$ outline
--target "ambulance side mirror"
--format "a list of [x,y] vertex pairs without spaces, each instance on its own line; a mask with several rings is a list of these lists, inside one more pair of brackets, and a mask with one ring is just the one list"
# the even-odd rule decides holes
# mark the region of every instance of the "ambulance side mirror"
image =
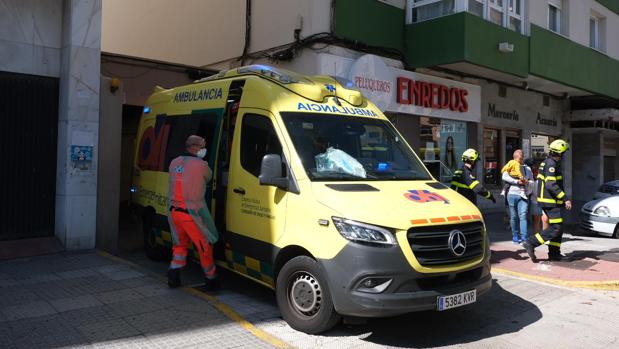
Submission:
[[259,181],[260,185],[268,185],[277,187],[281,189],[288,189],[290,183],[288,178],[282,176],[282,160],[280,155],[276,154],[268,154],[263,157],[261,164],[261,169],[259,177]]

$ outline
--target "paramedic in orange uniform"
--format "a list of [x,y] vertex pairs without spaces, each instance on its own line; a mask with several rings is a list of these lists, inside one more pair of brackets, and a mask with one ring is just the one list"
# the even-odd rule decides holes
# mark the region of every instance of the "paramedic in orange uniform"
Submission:
[[173,243],[173,256],[168,271],[168,285],[173,288],[180,286],[180,271],[186,264],[189,246],[193,243],[199,256],[201,266],[205,276],[204,291],[213,291],[219,288],[219,281],[217,277],[213,256],[213,244],[217,241],[218,236],[205,201],[206,184],[213,176],[207,162],[202,159],[206,155],[205,140],[201,137],[192,134],[186,141],[186,153],[172,160],[169,167],[169,213],[168,217]]

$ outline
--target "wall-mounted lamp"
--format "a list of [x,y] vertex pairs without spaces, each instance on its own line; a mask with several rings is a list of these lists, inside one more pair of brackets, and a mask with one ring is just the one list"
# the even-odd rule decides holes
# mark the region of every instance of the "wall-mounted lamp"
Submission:
[[120,80],[117,78],[112,78],[110,82],[110,90],[113,95],[118,89],[120,85]]
[[514,44],[510,44],[509,42],[501,42],[500,44],[499,42],[498,48],[499,52],[506,53],[512,53],[514,50]]

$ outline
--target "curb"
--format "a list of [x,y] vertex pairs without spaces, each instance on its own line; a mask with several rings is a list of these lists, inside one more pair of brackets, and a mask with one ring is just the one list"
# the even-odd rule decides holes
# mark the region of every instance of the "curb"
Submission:
[[[256,327],[227,305],[218,300],[217,298],[194,289],[188,286],[184,286],[180,288],[180,290],[197,297],[201,298],[209,303],[227,317],[237,323],[246,330],[259,339],[278,348],[293,348],[291,345]],[[132,262],[113,255],[104,251],[96,250],[97,254],[103,257],[122,264],[129,266],[162,282],[167,282],[166,278],[142,267]]]
[[530,280],[556,285],[569,287],[590,289],[599,290],[619,291],[619,280],[597,281],[573,281],[563,280],[517,272],[506,269],[492,267],[491,271],[501,275],[514,276]]

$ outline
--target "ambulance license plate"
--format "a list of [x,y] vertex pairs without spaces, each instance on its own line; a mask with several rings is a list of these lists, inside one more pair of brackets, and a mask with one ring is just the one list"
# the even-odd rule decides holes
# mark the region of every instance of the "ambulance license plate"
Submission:
[[437,310],[441,311],[462,306],[476,302],[476,290],[472,290],[461,293],[452,295],[442,296],[437,297]]

